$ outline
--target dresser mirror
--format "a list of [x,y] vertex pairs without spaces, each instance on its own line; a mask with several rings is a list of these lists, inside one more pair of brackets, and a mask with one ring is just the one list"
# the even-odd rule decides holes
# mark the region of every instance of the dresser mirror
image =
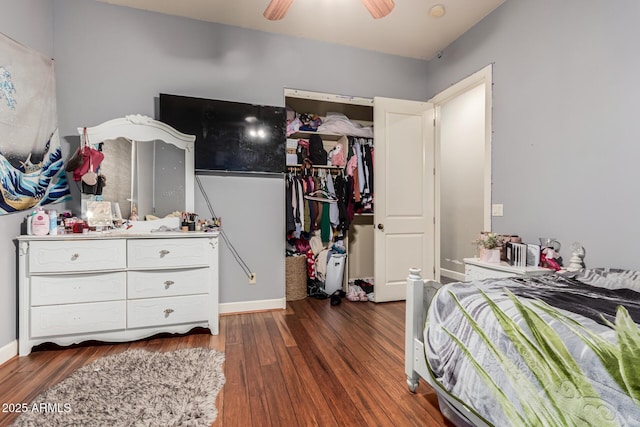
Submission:
[[[92,146],[97,148],[100,143],[104,158],[99,170],[106,176],[106,184],[102,191],[102,200],[114,203],[119,207],[122,218],[128,219],[135,208],[139,220],[162,218],[174,212],[194,212],[194,146],[195,136],[182,133],[164,123],[142,115],[129,115],[122,118],[113,119],[96,126],[86,128],[86,137]],[[84,128],[77,128],[80,135],[84,135]],[[83,196],[83,211],[86,204],[84,198],[93,196]]]

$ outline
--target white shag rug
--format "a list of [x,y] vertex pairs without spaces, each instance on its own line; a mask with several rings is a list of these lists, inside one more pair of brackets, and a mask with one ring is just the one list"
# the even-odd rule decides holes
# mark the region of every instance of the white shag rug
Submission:
[[225,382],[222,366],[225,359],[224,353],[206,348],[193,348],[166,352],[155,352],[143,350],[130,350],[101,358],[79,369],[38,396],[25,407],[26,411],[16,419],[13,426],[210,426],[217,417],[216,398]]

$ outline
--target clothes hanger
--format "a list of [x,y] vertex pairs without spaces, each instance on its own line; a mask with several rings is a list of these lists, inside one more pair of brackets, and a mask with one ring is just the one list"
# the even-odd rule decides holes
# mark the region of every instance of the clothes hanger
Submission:
[[304,196],[305,199],[310,200],[328,203],[337,203],[337,199],[331,196],[327,191],[322,189],[312,191]]

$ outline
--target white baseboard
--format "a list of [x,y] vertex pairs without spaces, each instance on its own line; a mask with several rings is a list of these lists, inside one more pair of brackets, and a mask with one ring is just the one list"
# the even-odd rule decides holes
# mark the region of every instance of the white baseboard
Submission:
[[[228,303],[223,303],[219,304],[219,308],[220,314],[240,313],[271,310],[278,309],[286,309],[286,298],[280,299],[252,301]],[[18,354],[18,344],[17,339],[0,348],[0,366]]]
[[15,340],[0,348],[0,366],[6,362],[18,354],[18,344],[17,340]]
[[459,281],[464,281],[465,279],[465,275],[464,273],[460,273],[452,270],[444,269],[440,268],[440,275],[445,277]]
[[220,314],[241,313],[279,309],[286,309],[286,298],[281,299],[265,300],[225,303],[219,304],[219,310]]

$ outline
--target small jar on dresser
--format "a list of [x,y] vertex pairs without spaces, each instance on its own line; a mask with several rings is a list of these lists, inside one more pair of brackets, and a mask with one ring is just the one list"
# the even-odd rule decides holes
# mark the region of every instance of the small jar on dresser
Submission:
[[520,267],[512,266],[505,262],[495,263],[491,263],[482,261],[477,258],[464,258],[465,270],[465,281],[478,280],[492,278],[501,278],[518,276],[525,277],[529,277],[555,273],[555,271],[547,268],[532,266]]
[[68,345],[90,340],[117,342],[140,339],[164,332],[185,333],[196,327],[208,328],[213,336],[218,334],[218,232],[158,233],[73,234],[52,236],[18,236],[19,281],[19,355],[24,356],[30,353],[33,346],[47,342]]

